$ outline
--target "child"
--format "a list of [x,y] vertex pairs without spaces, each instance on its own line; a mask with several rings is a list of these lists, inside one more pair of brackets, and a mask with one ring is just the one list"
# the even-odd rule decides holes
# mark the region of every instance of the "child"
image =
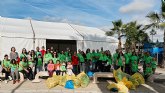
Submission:
[[19,72],[23,73],[23,74],[25,78],[29,78],[29,73],[28,75],[29,71],[27,70],[28,66],[28,61],[27,63],[25,59],[24,56],[19,64],[19,70],[18,68]]
[[42,71],[43,64],[43,60],[41,54],[38,54],[37,62],[36,65],[37,73],[41,71]]
[[66,65],[64,61],[60,67],[60,69],[61,71],[63,77],[64,73],[66,74]]
[[57,60],[55,66],[56,75],[60,75],[60,71],[61,73],[60,68],[60,62],[61,61]]
[[[11,68],[11,73],[13,81],[13,85],[14,84],[17,82],[19,83],[19,78],[18,65],[15,59],[12,59],[11,62],[10,66]],[[16,79],[15,77],[16,75]]]
[[52,58],[51,60],[50,58],[47,68],[49,76],[50,77],[54,76],[53,75],[54,69],[55,71],[55,66],[54,66]]
[[5,73],[5,83],[7,83],[10,76],[10,62],[8,58],[8,55],[6,55],[5,54],[4,59],[2,62],[2,73]]
[[68,75],[72,75],[74,73],[72,71],[73,67],[71,63],[72,62],[68,62],[67,67],[67,73]]
[[157,65],[156,58],[153,58],[153,61],[151,62],[153,74],[155,74],[156,67]]

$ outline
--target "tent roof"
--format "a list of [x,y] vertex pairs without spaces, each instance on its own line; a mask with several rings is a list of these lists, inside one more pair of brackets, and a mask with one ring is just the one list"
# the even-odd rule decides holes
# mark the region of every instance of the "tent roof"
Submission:
[[91,27],[89,27],[77,25],[65,23],[51,22],[46,22],[33,20],[25,19],[20,19],[8,18],[0,17],[0,36],[11,37],[18,37],[29,38],[33,38],[33,31],[34,29],[35,37],[36,38],[51,39],[55,39],[72,40],[79,40],[96,41],[113,42],[118,42],[118,40],[116,38],[107,36],[106,37],[105,32],[97,28]]
[[8,18],[0,17],[0,35],[6,37],[19,37],[28,38],[32,38],[33,36],[31,25],[29,21],[29,20],[24,19],[20,19]]

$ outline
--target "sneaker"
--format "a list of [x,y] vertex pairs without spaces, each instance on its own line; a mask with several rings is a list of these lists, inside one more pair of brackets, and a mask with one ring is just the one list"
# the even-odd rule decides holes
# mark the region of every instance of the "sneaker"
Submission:
[[19,81],[21,80],[16,80],[17,83],[21,82]]
[[11,75],[10,77],[9,75],[8,77],[11,82],[12,78]]
[[5,80],[5,84],[9,83],[7,82],[9,81]]

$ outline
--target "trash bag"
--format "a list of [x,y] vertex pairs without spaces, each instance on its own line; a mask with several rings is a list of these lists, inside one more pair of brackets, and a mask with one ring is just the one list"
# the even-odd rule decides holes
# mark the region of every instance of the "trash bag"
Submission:
[[71,75],[66,75],[66,79],[67,81],[70,80],[74,80],[76,76],[73,74]]
[[50,77],[52,78],[48,78],[46,81],[46,85],[49,89],[54,87],[58,85],[59,81],[58,82],[58,78]]
[[122,72],[121,68],[118,69],[113,71],[113,75],[114,75],[116,81],[118,82],[122,81],[122,80],[125,76],[127,78],[131,76],[127,74],[123,72]]
[[137,80],[139,84],[139,85],[144,84],[145,84],[145,80],[143,76],[139,73],[136,73],[131,76],[131,77]]
[[125,76],[122,80],[122,81],[127,88],[130,89],[135,89],[135,87],[131,81],[128,81],[128,80]]
[[59,85],[61,86],[65,86],[67,80],[66,76],[67,77],[66,75],[62,76],[59,76]]
[[79,79],[77,78],[76,77],[73,81],[74,85],[74,88],[79,88],[81,85],[81,83]]
[[107,88],[109,90],[114,92],[123,93],[129,93],[129,91],[127,87],[125,86],[123,82],[119,82],[117,83],[113,83],[108,85]]
[[93,76],[94,73],[90,71],[86,74],[90,77],[94,77]]
[[83,72],[81,72],[81,73],[77,75],[77,77],[80,81],[81,83],[81,87],[85,88],[86,87],[87,87],[90,82],[90,80],[88,76]]
[[70,89],[74,89],[74,84],[72,80],[68,80],[65,85],[65,88]]

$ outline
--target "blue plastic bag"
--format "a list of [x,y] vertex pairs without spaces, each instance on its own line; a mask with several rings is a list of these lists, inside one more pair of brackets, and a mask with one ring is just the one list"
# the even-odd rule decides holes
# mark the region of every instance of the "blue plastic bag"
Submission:
[[94,73],[90,71],[86,74],[90,77],[94,77],[93,76]]
[[72,80],[68,80],[65,85],[65,88],[70,89],[74,89],[74,84]]

